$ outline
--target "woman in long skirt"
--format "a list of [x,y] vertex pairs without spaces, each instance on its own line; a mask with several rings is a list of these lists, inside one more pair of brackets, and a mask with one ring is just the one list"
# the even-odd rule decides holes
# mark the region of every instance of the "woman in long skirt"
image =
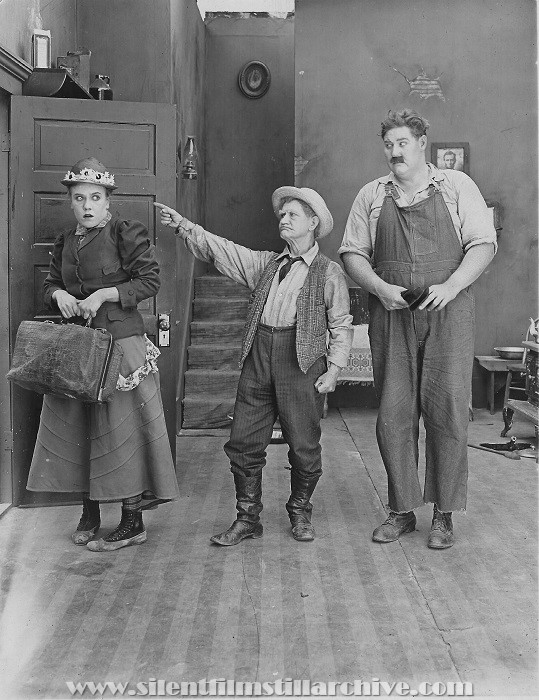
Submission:
[[[85,323],[90,317],[92,327],[106,328],[124,351],[117,388],[111,400],[103,404],[89,404],[73,399],[48,395],[44,397],[39,429],[27,485],[30,491],[83,492],[83,511],[78,527],[72,535],[73,542],[94,551],[110,551],[147,541],[141,511],[177,498],[178,488],[164,417],[156,361],[159,351],[145,335],[143,319],[137,309],[138,302],[156,295],[160,285],[158,263],[146,229],[141,222],[110,216],[110,193],[116,188],[113,177],[96,158],[86,158],[77,162],[63,179],[77,223],[75,228],[58,236],[55,243],[49,273],[45,281],[45,303],[71,322]],[[122,514],[118,528],[100,539],[94,539],[100,526],[100,501],[122,501]]]

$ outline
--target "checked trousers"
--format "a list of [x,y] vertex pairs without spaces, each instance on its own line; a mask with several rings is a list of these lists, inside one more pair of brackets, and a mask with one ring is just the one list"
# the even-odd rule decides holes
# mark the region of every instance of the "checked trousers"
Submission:
[[306,478],[318,478],[322,472],[320,438],[321,434],[320,421],[323,413],[324,395],[318,393],[314,386],[316,379],[326,371],[327,364],[325,356],[317,359],[305,374],[299,368],[296,352],[296,328],[274,328],[259,324],[251,351],[245,361],[239,381],[230,438],[224,447],[231,464],[231,472],[245,477],[260,476],[266,461],[266,451],[271,439],[273,425],[278,414],[284,438],[289,447],[288,457],[293,474]]

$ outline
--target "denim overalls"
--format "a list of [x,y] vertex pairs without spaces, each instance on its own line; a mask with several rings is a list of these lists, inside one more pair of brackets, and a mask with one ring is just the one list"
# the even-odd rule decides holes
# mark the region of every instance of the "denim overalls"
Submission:
[[[398,513],[408,512],[425,503],[433,502],[444,512],[465,509],[468,471],[467,452],[467,430],[474,343],[474,298],[468,287],[440,311],[402,309],[387,311],[376,296],[370,295],[369,304],[370,321],[369,325],[375,384],[380,403],[377,425],[377,439],[387,473],[389,509]],[[431,183],[427,199],[406,207],[396,206],[397,194],[393,183],[388,183],[378,222],[373,261],[375,271],[384,281],[411,289],[445,282],[459,266],[464,256],[463,250],[441,192]],[[423,496],[418,476],[418,440],[420,415],[426,428],[426,470]]]

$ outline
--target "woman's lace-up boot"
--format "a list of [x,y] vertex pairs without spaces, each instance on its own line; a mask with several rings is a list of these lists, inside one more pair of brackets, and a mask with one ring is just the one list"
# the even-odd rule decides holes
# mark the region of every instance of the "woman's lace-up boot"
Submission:
[[71,536],[72,541],[77,545],[82,546],[87,544],[94,537],[100,526],[100,508],[99,501],[91,500],[88,495],[83,495],[83,511],[78,525],[76,530]]
[[146,541],[147,536],[142,519],[142,515],[141,511],[129,510],[123,506],[121,520],[117,528],[106,537],[88,542],[87,547],[90,550],[96,552],[113,551],[130,545],[141,544]]

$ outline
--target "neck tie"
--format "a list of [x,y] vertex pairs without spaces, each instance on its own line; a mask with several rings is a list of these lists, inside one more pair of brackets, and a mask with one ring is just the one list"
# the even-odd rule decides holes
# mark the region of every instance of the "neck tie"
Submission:
[[300,257],[293,258],[287,255],[288,259],[289,258],[287,262],[279,269],[279,285],[288,273],[294,263],[303,259]]

